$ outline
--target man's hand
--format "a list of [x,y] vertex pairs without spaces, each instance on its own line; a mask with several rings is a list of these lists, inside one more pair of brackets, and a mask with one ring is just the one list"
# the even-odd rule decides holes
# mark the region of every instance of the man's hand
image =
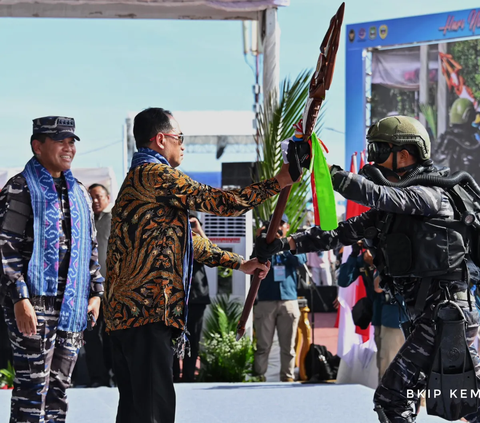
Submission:
[[37,325],[38,323],[36,314],[32,304],[29,299],[23,299],[14,304],[14,312],[17,326],[19,331],[24,335],[29,336],[37,334]]
[[268,260],[265,264],[259,262],[257,257],[249,260],[242,263],[239,270],[246,274],[253,275],[258,268],[260,271],[258,275],[261,281],[267,276],[270,269],[271,264]]
[[282,190],[284,187],[291,185],[296,182],[300,179],[300,177],[295,181],[293,181],[290,175],[289,168],[290,164],[283,164],[282,167],[280,171],[275,177],[279,184]]
[[207,237],[204,231],[200,222],[197,217],[191,215],[189,219],[192,231],[204,238],[208,238]]
[[90,298],[88,304],[87,313],[92,312],[96,321],[92,322],[92,328],[96,323],[98,319],[100,309],[101,301],[100,297],[96,296]]
[[261,236],[256,238],[255,247],[255,252],[257,256],[264,259],[268,259],[272,256],[280,252],[284,251],[288,251],[291,249],[287,238],[275,238],[272,243],[268,244],[266,242],[266,234],[261,234]]
[[357,257],[360,253],[363,247],[363,245],[362,241],[358,241],[357,243],[353,244],[352,245],[351,256],[353,257]]
[[338,297],[336,297],[332,304],[335,310],[338,310],[340,306],[339,300]]

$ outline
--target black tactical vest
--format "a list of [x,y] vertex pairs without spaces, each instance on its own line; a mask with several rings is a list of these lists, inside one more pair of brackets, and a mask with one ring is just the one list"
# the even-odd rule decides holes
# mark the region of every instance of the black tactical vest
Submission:
[[379,228],[378,247],[381,251],[384,259],[384,266],[383,273],[392,277],[433,277],[455,272],[461,270],[466,255],[469,250],[467,228],[461,221],[449,219],[431,218],[418,216],[395,214],[390,214],[385,227]]

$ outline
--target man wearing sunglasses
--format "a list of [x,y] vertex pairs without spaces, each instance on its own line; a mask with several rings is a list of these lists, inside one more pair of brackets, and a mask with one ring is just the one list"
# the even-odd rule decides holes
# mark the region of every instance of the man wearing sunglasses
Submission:
[[116,423],[173,423],[175,418],[175,393],[173,383],[173,348],[181,359],[187,343],[186,328],[190,284],[194,259],[208,266],[223,266],[252,274],[258,269],[263,280],[270,268],[255,259],[246,261],[237,254],[222,250],[205,238],[192,233],[189,221],[189,209],[224,216],[239,216],[280,192],[282,188],[293,183],[289,174],[288,165],[284,165],[276,177],[238,190],[225,191],[198,183],[176,169],[182,162],[185,149],[181,129],[171,112],[160,108],[148,108],[135,117],[133,131],[138,151],[134,154],[131,167],[123,184],[112,212],[112,227],[107,254],[108,281],[106,287],[105,321],[112,338],[114,369],[120,394]]
[[[382,423],[414,422],[416,417],[414,406],[419,401],[418,392],[431,386],[442,378],[430,377],[438,366],[450,376],[439,382],[441,395],[431,401],[427,395],[427,411],[449,420],[456,420],[467,415],[470,421],[477,421],[476,382],[475,371],[480,372],[478,354],[472,346],[478,327],[478,312],[472,307],[468,284],[471,273],[476,268],[471,259],[470,239],[472,235],[458,210],[459,205],[450,188],[458,182],[435,167],[430,159],[430,140],[426,129],[414,118],[403,116],[386,117],[371,126],[367,134],[368,148],[368,161],[375,164],[365,166],[359,175],[344,171],[338,166],[330,166],[330,173],[334,189],[346,198],[372,208],[361,215],[340,223],[335,231],[323,231],[318,226],[267,245],[264,238],[258,238],[255,246],[258,257],[268,257],[281,251],[291,250],[300,253],[329,250],[344,245],[350,245],[362,239],[374,257],[374,263],[380,272],[382,281],[392,291],[403,294],[411,324],[405,336],[407,340],[387,369],[374,396],[375,409]],[[435,316],[447,319],[447,313],[460,323],[455,341],[440,328],[446,328],[441,319],[435,321]],[[468,390],[468,397],[463,400],[456,398],[443,384],[447,379],[452,382],[452,389],[456,388]],[[438,351],[444,351],[444,355],[438,363]]]

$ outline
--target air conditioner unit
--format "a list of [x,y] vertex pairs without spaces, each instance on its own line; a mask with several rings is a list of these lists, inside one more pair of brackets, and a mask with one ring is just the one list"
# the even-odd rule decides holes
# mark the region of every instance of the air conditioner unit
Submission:
[[[238,254],[248,260],[251,255],[253,247],[252,216],[252,210],[243,215],[238,217],[221,217],[203,213],[202,220],[204,232],[211,242],[217,245],[221,248]],[[210,296],[212,298],[219,294],[230,294],[231,297],[237,299],[244,305],[250,286],[250,275],[246,275],[242,272],[237,270],[231,271],[230,269],[205,267],[209,284]],[[246,334],[252,337],[252,319],[251,315],[246,326]]]

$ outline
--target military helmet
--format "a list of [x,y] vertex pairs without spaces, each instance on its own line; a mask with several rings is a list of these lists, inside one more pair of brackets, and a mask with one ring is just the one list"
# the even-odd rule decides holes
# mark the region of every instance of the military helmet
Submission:
[[430,159],[431,147],[430,138],[426,129],[419,121],[412,117],[404,116],[391,116],[382,119],[370,127],[366,137],[369,143],[390,143],[396,146],[404,146],[409,144],[416,145],[419,155],[422,161]]
[[476,113],[474,105],[469,99],[463,98],[459,98],[454,101],[450,109],[449,115],[450,125],[459,124],[459,125],[470,124],[474,121]]

